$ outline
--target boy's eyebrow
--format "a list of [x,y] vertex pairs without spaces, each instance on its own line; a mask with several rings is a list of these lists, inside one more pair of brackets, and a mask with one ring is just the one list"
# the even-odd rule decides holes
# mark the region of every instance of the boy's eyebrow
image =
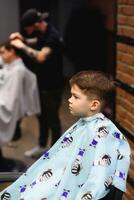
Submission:
[[73,94],[75,93],[71,92],[70,91],[71,95],[75,95]]
[[75,96],[79,96],[80,95],[74,92],[71,92],[71,94]]

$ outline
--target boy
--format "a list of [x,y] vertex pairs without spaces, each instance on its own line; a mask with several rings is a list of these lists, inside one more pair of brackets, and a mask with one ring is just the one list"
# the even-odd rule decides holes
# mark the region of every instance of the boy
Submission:
[[122,134],[111,121],[102,114],[101,111],[104,105],[108,95],[113,89],[114,83],[108,76],[101,72],[95,71],[82,71],[73,76],[70,81],[71,91],[71,96],[69,100],[69,107],[70,113],[81,118],[70,128],[63,135],[48,152],[45,152],[43,156],[31,167],[27,171],[24,175],[23,175],[14,183],[2,192],[2,199],[4,199],[4,195],[8,195],[8,199],[15,200],[21,199],[22,200],[92,200],[96,200],[101,199],[107,195],[113,186],[124,192],[125,191],[127,174],[130,162],[130,148],[128,143]]
[[0,45],[0,55],[2,59],[4,64],[0,70],[0,146],[1,146],[8,143],[12,138],[15,130],[17,121],[24,117],[25,115],[29,115],[36,114],[40,113],[40,106],[38,94],[37,80],[35,75],[31,71],[26,68],[20,56],[18,51],[11,45],[9,41],[6,42]]

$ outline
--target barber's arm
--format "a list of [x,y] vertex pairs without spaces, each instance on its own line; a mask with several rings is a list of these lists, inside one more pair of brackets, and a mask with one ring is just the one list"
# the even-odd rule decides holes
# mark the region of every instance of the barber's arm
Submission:
[[45,60],[46,62],[46,60],[51,53],[52,51],[53,50],[49,47],[45,47],[40,50],[37,50],[32,48],[27,45],[20,39],[16,38],[16,39],[11,40],[11,44],[17,48],[23,50],[25,53],[36,61],[40,63],[43,63]]

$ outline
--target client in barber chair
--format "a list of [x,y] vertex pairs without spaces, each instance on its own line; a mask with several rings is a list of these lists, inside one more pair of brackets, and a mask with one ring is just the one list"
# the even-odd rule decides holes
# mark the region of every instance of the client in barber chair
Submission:
[[[0,148],[1,148],[5,145],[6,145],[11,141],[14,136],[14,134],[16,127],[17,122],[25,116],[27,115],[31,115],[40,113],[40,105],[39,101],[38,92],[37,82],[35,74],[26,68],[22,60],[18,51],[11,45],[9,41],[8,42],[2,43],[0,46],[0,57],[1,61],[0,70]],[[2,150],[0,149],[0,171],[9,171],[14,169],[15,165],[16,164],[12,161],[14,160],[4,158],[2,154]]]

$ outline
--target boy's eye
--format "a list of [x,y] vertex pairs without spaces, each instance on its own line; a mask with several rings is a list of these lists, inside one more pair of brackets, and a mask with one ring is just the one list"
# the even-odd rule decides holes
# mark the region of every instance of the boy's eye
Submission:
[[76,99],[80,98],[78,96],[74,95],[74,98]]

